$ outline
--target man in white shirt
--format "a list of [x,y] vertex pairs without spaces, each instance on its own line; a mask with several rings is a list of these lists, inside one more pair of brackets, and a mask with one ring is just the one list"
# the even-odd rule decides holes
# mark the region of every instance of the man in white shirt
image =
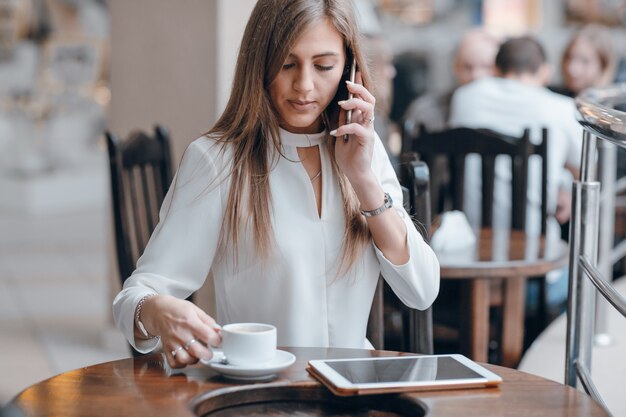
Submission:
[[[509,39],[501,46],[496,58],[497,77],[488,77],[473,82],[458,89],[452,99],[450,122],[451,127],[487,128],[512,136],[520,137],[526,127],[531,130],[531,142],[540,144],[542,128],[548,128],[548,212],[562,223],[569,219],[571,178],[578,175],[582,142],[582,129],[575,117],[576,110],[573,99],[553,93],[546,88],[550,73],[543,48],[537,41],[529,37]],[[496,174],[496,196],[496,204],[500,206],[494,208],[494,225],[506,225],[509,220],[505,217],[510,213],[510,198],[504,198],[503,193],[510,192],[510,169],[505,161],[497,163]],[[540,175],[539,161],[530,161],[531,179],[528,196],[527,233],[539,233],[540,186],[538,182]],[[474,223],[480,218],[480,204],[479,175],[466,175],[466,212]],[[559,236],[558,226],[553,218],[548,220],[548,235]],[[477,174],[475,161],[468,161],[468,170]]]
[[[546,88],[550,73],[543,48],[536,40],[530,37],[521,37],[508,40],[501,46],[496,57],[496,68],[498,76],[480,79],[458,89],[453,96],[449,123],[451,127],[487,128],[512,136],[520,137],[526,127],[531,130],[531,142],[541,143],[542,128],[548,128],[548,207],[547,240],[560,238],[559,223],[565,223],[569,218],[571,207],[571,186],[572,176],[578,176],[582,143],[582,128],[575,118],[576,111],[573,99],[553,93]],[[493,227],[506,227],[510,225],[511,201],[510,162],[500,156],[496,163],[496,174]],[[464,210],[473,226],[480,223],[480,159],[472,154],[466,161]],[[540,161],[532,158],[529,162],[530,173],[526,225],[527,234],[540,234],[540,218],[541,188],[539,183],[541,170]],[[562,303],[567,295],[567,279],[562,270],[548,276],[548,303],[553,305]]]

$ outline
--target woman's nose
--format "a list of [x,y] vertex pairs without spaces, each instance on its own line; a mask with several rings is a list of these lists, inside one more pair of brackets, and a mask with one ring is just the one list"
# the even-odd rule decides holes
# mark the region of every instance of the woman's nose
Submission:
[[298,91],[303,92],[309,91],[313,89],[313,75],[311,70],[305,67],[303,67],[297,74],[294,83],[294,89]]

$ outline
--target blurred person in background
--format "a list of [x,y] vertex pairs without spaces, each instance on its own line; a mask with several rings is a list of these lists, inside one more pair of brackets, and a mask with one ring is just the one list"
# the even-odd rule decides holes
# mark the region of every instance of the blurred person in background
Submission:
[[50,30],[57,36],[74,36],[91,38],[96,39],[106,39],[109,35],[109,14],[104,0],[38,0],[43,1],[50,19]]
[[[560,68],[562,79],[562,85],[549,87],[553,91],[573,98],[586,88],[605,86],[613,82],[616,73],[617,63],[613,42],[609,28],[596,24],[589,24],[576,31],[567,44],[562,55]],[[618,156],[617,177],[626,176],[626,150],[618,149]],[[562,223],[561,235],[564,240],[569,240],[569,221]]]
[[[453,71],[458,86],[462,86],[480,78],[493,75],[495,71],[495,58],[500,42],[498,37],[483,28],[476,28],[467,32],[462,38],[455,53]],[[451,99],[456,87],[442,94],[434,93],[428,93],[414,100],[405,113],[404,122],[404,129],[416,135],[421,125],[429,132],[444,130],[447,126],[450,112]]]
[[20,141],[16,139],[22,135],[24,125],[19,117],[16,117],[15,110],[23,106],[36,90],[40,64],[40,46],[47,33],[39,12],[38,3],[34,0],[0,0],[0,172],[12,169],[16,160],[17,149],[24,148],[24,140]]
[[29,94],[34,90],[36,81],[39,62],[39,55],[38,48],[44,34],[43,26],[38,24],[34,0],[0,0],[0,97]]
[[616,71],[616,60],[614,47],[609,28],[595,24],[590,24],[575,32],[564,50],[561,61],[562,85],[550,88],[554,91],[573,98],[583,90],[590,87],[600,87],[610,84],[614,79]]
[[86,157],[95,151],[105,123],[105,107],[108,102],[108,41],[109,29],[108,10],[103,0],[0,0],[0,111],[0,164],[4,170],[31,175],[39,174],[50,169],[87,166]]
[[[450,121],[450,126],[454,127],[487,128],[511,136],[520,137],[526,127],[531,129],[531,141],[539,144],[541,140],[541,129],[545,127],[548,131],[550,167],[548,178],[549,189],[548,196],[548,210],[561,222],[569,219],[569,211],[565,207],[561,214],[556,206],[557,192],[568,192],[571,187],[571,176],[578,176],[578,170],[582,139],[582,129],[575,117],[575,106],[572,99],[552,92],[545,87],[550,77],[550,70],[543,47],[536,39],[526,36],[507,40],[501,47],[496,58],[497,76],[484,78],[475,82],[459,88],[452,98]],[[470,175],[466,177],[466,189],[468,212],[473,215],[479,206],[472,203],[476,196],[471,190],[476,186],[474,176]],[[537,213],[541,202],[538,193],[530,202],[528,213]],[[496,182],[505,182],[507,166],[501,164],[496,173]],[[539,234],[537,216],[527,223],[528,233]],[[494,225],[507,225],[508,219],[494,219]],[[494,210],[495,215],[508,213],[509,207],[504,207],[499,210]],[[554,233],[555,227],[548,225],[548,233]],[[510,205],[510,200],[500,199],[500,203]],[[480,216],[471,215],[475,222]],[[566,168],[571,174],[565,174]]]

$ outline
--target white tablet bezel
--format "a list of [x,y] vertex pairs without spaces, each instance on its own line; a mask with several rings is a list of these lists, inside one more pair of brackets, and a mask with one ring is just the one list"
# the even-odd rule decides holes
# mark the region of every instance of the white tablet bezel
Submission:
[[[358,391],[372,389],[407,388],[431,388],[444,387],[457,388],[476,386],[495,386],[502,382],[502,378],[468,358],[459,354],[443,354],[439,355],[409,355],[386,357],[354,358],[344,359],[328,359],[312,360],[308,362],[317,372],[320,375],[339,390],[344,391]],[[480,378],[463,378],[442,380],[416,381],[398,381],[366,383],[354,383],[348,380],[326,363],[331,362],[366,361],[379,361],[394,360],[410,358],[432,358],[434,357],[440,358],[445,357],[451,357],[481,376]]]

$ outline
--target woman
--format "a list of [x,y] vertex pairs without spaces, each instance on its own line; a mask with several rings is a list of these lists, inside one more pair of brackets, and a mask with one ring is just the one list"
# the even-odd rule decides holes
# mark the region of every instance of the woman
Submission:
[[[427,309],[438,293],[439,264],[403,209],[400,188],[384,149],[372,126],[375,100],[367,89],[367,75],[350,0],[258,0],[242,39],[231,97],[224,112],[212,130],[189,146],[183,157],[174,184],[163,205],[160,222],[134,272],[114,301],[114,315],[117,323],[133,346],[141,352],[152,351],[160,342],[171,367],[181,367],[211,356],[210,347],[220,344],[219,327],[213,318],[183,299],[199,288],[210,271],[214,278],[219,323],[252,321],[276,324],[279,345],[363,347],[369,310],[380,271],[402,300],[413,308]],[[345,82],[353,56],[361,73],[353,84]],[[352,123],[343,125],[346,110],[352,110]],[[348,90],[356,96],[347,101]]]
[[[589,24],[576,31],[569,40],[561,58],[561,72],[563,85],[556,87],[549,87],[552,91],[570,97],[575,97],[584,89],[592,87],[600,87],[608,85],[614,80],[616,69],[616,60],[610,30],[603,26],[595,24]],[[561,236],[563,240],[569,241],[569,228],[570,204],[562,200],[566,194],[560,194],[556,216],[561,224]]]
[[590,87],[600,87],[610,84],[614,79],[616,68],[616,63],[611,36],[608,28],[592,24],[584,27],[574,34],[565,48],[561,61],[561,72],[563,80],[563,87],[555,88],[554,91],[571,97],[575,96],[583,90]]

